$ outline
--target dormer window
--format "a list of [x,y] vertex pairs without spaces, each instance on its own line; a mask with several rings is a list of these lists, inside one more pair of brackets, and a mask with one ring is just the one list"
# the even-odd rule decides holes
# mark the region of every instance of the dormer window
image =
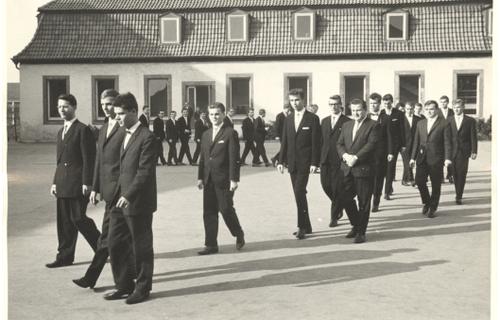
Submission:
[[386,40],[408,40],[408,27],[409,23],[408,22],[409,16],[408,12],[392,12],[386,14]]
[[298,11],[293,14],[293,35],[295,40],[314,40],[315,36],[316,16],[314,11],[307,9],[303,9]]
[[248,41],[248,32],[249,20],[248,15],[245,11],[237,10],[227,15],[227,22],[226,20],[227,28],[227,40],[231,42],[244,42]]
[[168,14],[160,17],[161,43],[166,44],[177,44],[181,43],[182,39],[182,17],[178,15],[174,14]]

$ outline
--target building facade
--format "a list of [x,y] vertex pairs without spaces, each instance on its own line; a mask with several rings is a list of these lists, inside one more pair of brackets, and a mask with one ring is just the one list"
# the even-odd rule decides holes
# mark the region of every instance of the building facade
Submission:
[[150,105],[153,117],[160,111],[180,110],[185,104],[202,109],[214,101],[220,101],[234,108],[238,118],[243,118],[249,107],[266,109],[270,118],[280,111],[289,89],[297,87],[305,90],[307,103],[319,104],[319,116],[327,115],[327,97],[339,93],[346,102],[355,97],[366,99],[371,92],[392,93],[397,101],[421,102],[447,95],[452,99],[463,98],[466,102],[466,112],[477,117],[488,117],[492,112],[492,0],[486,0],[398,0],[248,0],[226,1],[218,0],[196,1],[55,0],[38,9],[39,26],[31,42],[13,60],[20,69],[21,95],[21,140],[26,141],[51,141],[60,127],[56,104],[58,94],[69,91],[78,98],[78,118],[85,123],[100,124],[103,120],[98,97],[104,89],[114,87],[121,92],[130,91],[137,97],[140,104]]

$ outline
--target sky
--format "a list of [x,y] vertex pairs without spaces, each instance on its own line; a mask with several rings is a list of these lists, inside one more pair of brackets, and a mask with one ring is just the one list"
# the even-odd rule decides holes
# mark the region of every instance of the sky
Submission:
[[37,22],[37,8],[49,2],[49,0],[6,0],[6,42],[4,59],[5,59],[7,75],[7,82],[19,82],[19,73],[10,59],[24,48],[29,42],[35,33]]

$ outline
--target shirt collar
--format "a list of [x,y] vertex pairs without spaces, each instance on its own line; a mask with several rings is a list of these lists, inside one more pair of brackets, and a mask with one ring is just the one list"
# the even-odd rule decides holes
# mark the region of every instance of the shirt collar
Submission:
[[126,130],[132,135],[137,129],[141,124],[139,120],[138,122],[136,122],[133,126]]
[[67,126],[71,126],[77,119],[76,117],[74,118],[73,119],[68,121],[64,120],[64,125]]

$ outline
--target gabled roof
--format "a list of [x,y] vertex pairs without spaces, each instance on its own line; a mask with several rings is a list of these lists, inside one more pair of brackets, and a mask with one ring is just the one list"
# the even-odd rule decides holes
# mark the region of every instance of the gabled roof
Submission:
[[[12,60],[16,63],[68,63],[75,62],[168,61],[217,59],[262,59],[322,57],[361,57],[371,55],[424,55],[430,53],[450,55],[464,53],[471,54],[491,54],[492,45],[491,38],[486,34],[484,9],[489,5],[490,1],[364,0],[357,1],[341,0],[300,0],[283,1],[279,0],[193,1],[138,1],[56,0],[44,6],[36,33],[30,44]],[[225,31],[225,14],[235,8],[244,9],[244,4],[275,4],[287,2],[308,5],[322,3],[420,3],[402,7],[410,13],[409,41],[388,42],[384,38],[384,15],[390,8],[379,6],[335,6],[316,8],[317,18],[316,40],[307,42],[293,40],[291,26],[292,12],[299,7],[286,6],[282,8],[246,9],[250,17],[249,42],[228,43]],[[199,2],[206,5],[231,3],[231,9],[224,10],[174,11],[183,17],[183,42],[178,45],[165,45],[160,43],[158,18],[171,10],[139,11],[148,4],[154,9],[156,4],[162,4],[164,9],[171,9],[182,4]],[[100,4],[103,9],[108,2],[122,5],[117,8],[136,8],[131,11],[43,11],[53,7],[75,10],[79,5]],[[436,3],[460,3],[452,5],[436,5]]]

